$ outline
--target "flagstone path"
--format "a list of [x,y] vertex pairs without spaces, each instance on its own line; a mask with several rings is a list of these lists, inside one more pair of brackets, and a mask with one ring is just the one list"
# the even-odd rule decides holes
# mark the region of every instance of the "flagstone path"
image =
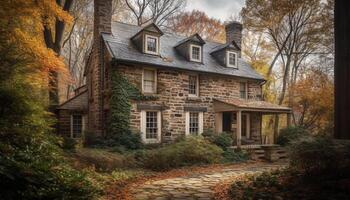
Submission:
[[183,177],[173,178],[166,178],[168,179],[150,181],[146,182],[141,185],[136,185],[133,190],[130,191],[135,200],[209,200],[213,198],[213,192],[212,187],[221,182],[241,176],[260,173],[271,170],[285,167],[286,165],[283,163],[255,163],[244,166],[238,167],[233,167],[225,168],[208,173],[198,173]]

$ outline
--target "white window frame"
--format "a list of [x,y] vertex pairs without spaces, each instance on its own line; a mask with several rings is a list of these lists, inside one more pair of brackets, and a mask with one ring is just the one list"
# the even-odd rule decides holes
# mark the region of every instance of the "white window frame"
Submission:
[[[142,93],[145,94],[156,94],[157,92],[157,69],[149,68],[144,68],[142,72]],[[144,89],[144,71],[146,70],[155,72],[154,73],[154,78],[155,84],[152,92],[145,92]]]
[[[202,46],[198,45],[191,44],[190,47],[190,61],[201,62],[202,60]],[[192,50],[194,46],[195,47],[199,48],[199,59],[197,59],[193,58]]]
[[186,136],[190,135],[190,113],[198,113],[198,135],[201,135],[203,132],[204,117],[204,113],[202,112],[189,111],[185,113],[186,118],[185,125],[185,134]]
[[[141,116],[140,121],[141,122],[140,126],[141,138],[143,143],[148,144],[160,143],[161,141],[161,130],[162,128],[161,111],[155,110],[142,110],[140,113]],[[157,112],[157,129],[158,127],[157,135],[157,139],[147,139],[146,136],[146,116],[147,118],[146,112]]]
[[[239,84],[239,97],[242,99],[248,99],[248,82],[246,81],[240,81]],[[241,93],[240,95],[241,92],[240,87],[241,83],[244,83],[245,85],[245,98],[241,98]]]
[[[197,74],[190,74],[189,77],[190,80],[190,76],[195,76],[196,78],[196,94],[189,94],[191,93],[188,94],[190,98],[191,97],[199,97],[199,75]],[[189,85],[188,86],[189,88]]]
[[[155,55],[159,55],[159,37],[151,35],[146,34],[145,36],[144,49],[145,53]],[[147,47],[148,47],[148,43],[147,42],[148,38],[151,38],[156,40],[156,52],[150,51],[149,51]]]
[[[76,139],[83,138],[85,129],[85,122],[84,115],[82,114],[71,114],[70,117],[70,137],[74,139]],[[81,137],[73,137],[73,115],[80,115],[82,119],[82,127],[81,132],[82,130],[81,134]]]
[[[238,57],[236,56],[238,56],[236,52],[231,51],[227,51],[226,54],[226,61],[227,67],[238,68],[237,63]],[[229,59],[230,54],[234,54],[235,56],[235,63],[234,65],[230,64]]]

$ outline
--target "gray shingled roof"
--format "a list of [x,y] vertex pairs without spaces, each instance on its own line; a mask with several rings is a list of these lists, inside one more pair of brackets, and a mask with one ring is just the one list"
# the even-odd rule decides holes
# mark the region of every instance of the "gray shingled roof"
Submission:
[[117,22],[112,22],[112,34],[101,34],[113,58],[120,61],[136,63],[140,63],[161,66],[172,68],[202,72],[211,73],[256,79],[261,80],[265,79],[253,69],[250,65],[240,58],[238,61],[238,69],[229,68],[219,64],[210,54],[216,47],[224,45],[221,43],[207,41],[203,48],[203,63],[198,63],[190,62],[176,52],[175,47],[178,43],[186,38],[186,37],[173,34],[164,31],[164,35],[160,37],[160,56],[144,54],[137,49],[131,42],[130,38],[140,31],[143,27]]

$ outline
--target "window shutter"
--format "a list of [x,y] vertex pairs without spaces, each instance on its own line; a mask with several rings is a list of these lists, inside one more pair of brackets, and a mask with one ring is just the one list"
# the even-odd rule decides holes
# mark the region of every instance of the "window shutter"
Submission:
[[204,125],[203,120],[204,118],[203,117],[204,113],[203,112],[199,112],[198,114],[199,128],[198,126],[199,130],[198,131],[200,135],[203,133],[203,123]]
[[189,121],[190,117],[190,113],[188,112],[186,112],[185,115],[185,134],[186,136],[189,135],[189,123],[190,119]]
[[141,116],[140,123],[140,128],[142,142],[143,140],[145,143],[146,139],[146,111],[141,111],[140,114],[141,115],[140,118]]

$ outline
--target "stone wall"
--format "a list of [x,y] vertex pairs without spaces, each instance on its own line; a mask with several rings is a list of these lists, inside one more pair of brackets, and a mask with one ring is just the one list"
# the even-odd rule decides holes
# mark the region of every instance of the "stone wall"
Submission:
[[[199,74],[199,97],[188,97],[188,85],[190,72],[165,69],[157,69],[157,95],[159,99],[155,101],[132,102],[131,121],[131,128],[135,131],[140,131],[140,111],[137,110],[137,104],[140,103],[144,104],[161,105],[166,108],[162,112],[162,136],[163,141],[172,140],[181,135],[185,134],[185,113],[184,106],[203,107],[207,108],[207,112],[204,112],[204,130],[210,129],[215,130],[215,114],[213,108],[213,98],[217,98],[223,100],[233,98],[239,98],[239,85],[240,81],[247,81],[247,80],[225,76],[220,76],[209,74]],[[129,81],[141,90],[142,84],[142,74],[143,70],[142,66],[128,66],[120,65],[115,67],[128,78]],[[248,89],[253,96],[253,91],[260,94],[261,87],[256,81],[248,80]],[[259,92],[257,88],[260,88]],[[258,129],[253,130],[258,131]]]

